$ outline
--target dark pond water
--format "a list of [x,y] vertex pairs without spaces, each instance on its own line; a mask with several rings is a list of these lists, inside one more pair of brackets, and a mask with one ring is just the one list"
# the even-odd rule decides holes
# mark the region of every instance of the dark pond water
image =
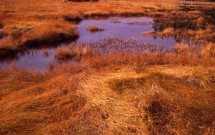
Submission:
[[[27,69],[27,70],[44,71],[48,70],[49,66],[54,63],[56,63],[55,56],[55,48],[50,48],[48,49],[36,49],[30,50],[26,52],[23,53],[19,53],[15,58],[9,58],[5,60],[0,61],[0,67],[4,67],[5,68],[9,67],[14,66],[21,68]],[[47,55],[43,52],[48,52],[48,55]]]
[[[147,32],[153,30],[155,29],[153,28],[160,27],[155,25],[152,18],[142,17],[140,18],[113,18],[105,20],[88,20],[81,22],[79,26],[78,27],[80,34],[80,38],[76,41],[79,42],[89,42],[102,40],[106,38],[117,38],[128,39],[132,39],[146,43],[154,44],[160,46],[164,46],[167,48],[172,48],[175,44],[176,43],[174,38],[170,37],[169,37],[162,39],[161,37],[145,36],[142,35],[143,32]],[[87,30],[87,26],[88,27],[92,25],[94,25],[100,27],[104,29],[104,31],[92,33]]]
[[[85,20],[81,22],[78,26],[78,28],[80,35],[79,39],[77,39],[76,43],[84,43],[86,42],[91,43],[107,39],[108,38],[119,38],[123,40],[127,40],[131,39],[134,40],[148,44],[153,44],[159,47],[164,47],[170,49],[177,43],[173,37],[161,38],[162,37],[144,36],[141,33],[159,29],[159,26],[155,25],[153,19],[151,18],[145,17],[141,17],[139,18],[111,18],[104,20]],[[14,65],[18,67],[30,70],[44,71],[48,70],[49,66],[54,63],[58,63],[58,62],[55,58],[56,47],[49,47],[51,48],[41,49],[32,49],[28,51],[23,53],[19,53],[15,58],[12,58],[0,61],[0,67],[6,67],[6,68],[12,65]],[[87,29],[90,25],[94,25],[100,27],[104,29],[104,31],[96,32],[93,33],[88,31]],[[58,46],[64,46],[64,47],[68,45],[68,43],[63,43]]]

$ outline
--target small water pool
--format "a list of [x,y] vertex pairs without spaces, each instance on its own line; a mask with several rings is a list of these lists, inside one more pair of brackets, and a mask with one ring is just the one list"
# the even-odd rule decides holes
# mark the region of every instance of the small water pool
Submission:
[[[139,18],[112,18],[105,20],[86,20],[81,22],[78,27],[80,38],[76,41],[79,42],[93,42],[101,40],[108,38],[115,38],[128,39],[132,39],[146,43],[154,44],[156,45],[165,47],[169,49],[173,47],[176,43],[175,39],[172,37],[163,38],[159,37],[147,36],[143,36],[142,33],[157,29],[159,29],[159,26],[155,24],[154,23],[153,19],[148,17],[143,17]],[[104,29],[104,31],[96,32],[93,33],[87,30],[87,28],[92,25],[94,25],[100,27]]]

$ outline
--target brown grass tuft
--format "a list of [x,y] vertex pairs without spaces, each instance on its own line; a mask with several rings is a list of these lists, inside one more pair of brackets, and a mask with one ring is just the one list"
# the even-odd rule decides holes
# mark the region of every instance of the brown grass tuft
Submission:
[[152,31],[144,32],[142,34],[143,36],[147,36],[150,35],[148,36],[154,35],[152,36],[156,35],[156,33],[153,29]]
[[159,35],[166,37],[169,36],[173,36],[174,32],[173,28],[165,28],[164,30],[159,33]]
[[89,30],[87,31],[94,32],[104,31],[104,29],[102,28],[100,28],[94,25],[89,26],[87,29]]
[[67,60],[75,56],[75,55],[72,50],[68,49],[70,48],[65,48],[59,47],[56,51],[56,58],[59,60]]
[[206,45],[201,49],[200,54],[201,56],[206,58],[209,57],[215,57],[215,44],[214,43],[210,43]]

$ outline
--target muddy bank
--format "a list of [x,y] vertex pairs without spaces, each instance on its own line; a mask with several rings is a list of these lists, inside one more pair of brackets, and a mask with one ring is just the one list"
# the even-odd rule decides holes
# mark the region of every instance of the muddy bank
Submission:
[[0,49],[0,60],[4,60],[6,58],[10,58],[8,57],[13,58],[15,58],[16,57],[18,52],[20,52],[20,50],[16,49],[18,50],[14,50],[9,48],[2,48],[4,49]]
[[36,47],[40,47],[40,45],[47,44],[55,44],[67,41],[72,41],[76,40],[79,36],[77,33],[77,35],[73,35],[62,33],[56,33],[58,34],[54,34],[47,37],[43,39],[34,39],[25,41],[21,46],[23,46],[23,48],[32,48],[36,46]]

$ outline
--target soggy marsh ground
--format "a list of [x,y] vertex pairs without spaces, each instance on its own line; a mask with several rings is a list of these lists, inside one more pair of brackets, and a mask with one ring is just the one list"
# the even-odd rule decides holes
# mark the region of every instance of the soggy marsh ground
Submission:
[[78,25],[79,38],[74,42],[61,43],[54,46],[45,45],[41,45],[41,47],[37,48],[35,47],[26,51],[20,52],[14,55],[10,55],[7,57],[2,57],[0,64],[0,66],[4,67],[8,67],[12,65],[15,65],[23,68],[42,71],[45,70],[47,71],[48,67],[53,64],[59,63],[57,58],[56,60],[58,50],[61,48],[67,48],[67,50],[71,50],[76,47],[76,50],[80,45],[80,47],[84,46],[91,50],[98,51],[98,50],[102,53],[107,53],[111,51],[111,49],[118,47],[118,51],[122,51],[130,48],[130,49],[146,51],[148,49],[152,46],[156,48],[161,48],[159,49],[165,48],[170,50],[174,48],[176,41],[173,37],[169,37],[155,36],[149,35],[143,36],[142,33],[154,30],[153,28],[154,24],[153,19],[148,17],[128,18],[123,18],[115,17],[113,18],[96,20],[94,19],[81,21]]
[[88,1],[34,0],[0,0],[0,134],[95,134],[191,134],[196,135],[200,134],[213,135],[215,127],[215,34],[215,3],[204,1],[184,1],[174,0],[170,2],[165,0],[158,1],[136,0],[126,0],[122,1],[110,0]]

